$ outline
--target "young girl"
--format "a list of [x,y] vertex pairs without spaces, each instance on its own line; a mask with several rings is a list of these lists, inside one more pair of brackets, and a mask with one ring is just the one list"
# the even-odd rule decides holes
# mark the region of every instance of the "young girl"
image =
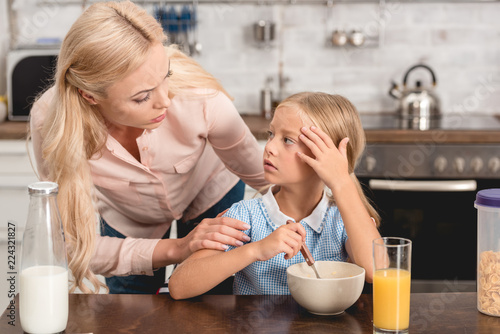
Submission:
[[[225,215],[248,223],[251,228],[245,231],[252,241],[239,247],[228,247],[227,252],[205,249],[194,253],[175,270],[169,282],[170,295],[176,299],[189,298],[204,293],[236,272],[233,290],[234,294],[289,294],[286,277],[286,268],[304,260],[301,254],[296,255],[304,241],[316,260],[339,261],[351,261],[365,269],[367,282],[372,281],[372,240],[380,237],[378,230],[379,216],[368,202],[353,171],[365,145],[365,136],[355,107],[346,99],[338,95],[305,92],[290,96],[278,106],[270,126],[269,135],[264,154],[265,179],[274,185],[260,198],[243,201],[233,205]],[[299,223],[286,225],[288,219]]]

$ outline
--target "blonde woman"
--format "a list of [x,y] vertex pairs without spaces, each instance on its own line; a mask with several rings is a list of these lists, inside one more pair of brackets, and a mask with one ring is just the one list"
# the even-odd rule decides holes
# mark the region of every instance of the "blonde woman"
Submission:
[[[234,294],[289,294],[286,275],[287,267],[305,260],[297,253],[305,241],[315,260],[333,261],[352,261],[365,269],[368,283],[372,281],[372,240],[380,237],[378,230],[379,216],[367,200],[354,173],[354,169],[365,145],[365,136],[355,107],[346,99],[338,95],[305,92],[294,95],[284,100],[277,108],[270,124],[268,141],[265,148],[263,163],[266,178],[273,186],[260,198],[242,201],[233,205],[225,215],[247,222],[252,227],[244,232],[252,239],[249,243],[237,248],[230,246],[226,252],[218,250],[199,250],[177,267],[169,281],[170,295],[176,299],[189,298],[203,293],[236,272],[233,288]],[[287,225],[287,220],[295,223]]]
[[[95,292],[101,285],[94,274],[104,274],[111,293],[154,293],[165,281],[165,265],[180,263],[198,249],[222,249],[240,245],[249,239],[242,231],[249,227],[236,219],[216,217],[219,213],[243,197],[244,183],[256,188],[266,185],[257,142],[235,109],[227,93],[215,79],[191,59],[171,47],[164,47],[166,38],[159,23],[141,8],[128,1],[92,4],[74,23],[62,43],[53,86],[40,97],[31,110],[31,131],[38,170],[42,179],[59,183],[58,201],[63,221],[74,285],[85,292]],[[179,239],[169,239],[169,229],[173,220],[179,221]],[[93,286],[83,283],[86,277]]]

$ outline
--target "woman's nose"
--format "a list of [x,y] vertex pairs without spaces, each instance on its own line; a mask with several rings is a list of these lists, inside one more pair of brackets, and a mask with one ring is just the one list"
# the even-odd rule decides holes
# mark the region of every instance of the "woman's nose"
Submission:
[[161,89],[159,90],[158,91],[157,99],[155,102],[154,107],[160,109],[169,107],[171,103],[171,101],[168,95],[168,89]]

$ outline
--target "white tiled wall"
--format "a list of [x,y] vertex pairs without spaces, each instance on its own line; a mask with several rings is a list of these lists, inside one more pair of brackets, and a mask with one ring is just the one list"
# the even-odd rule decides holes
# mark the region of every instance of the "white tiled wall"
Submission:
[[[379,4],[341,4],[329,8],[323,5],[281,5],[277,6],[226,4],[199,5],[199,40],[203,45],[202,55],[196,57],[202,65],[219,78],[235,98],[235,104],[242,113],[259,112],[259,93],[267,76],[273,75],[277,84],[278,64],[283,61],[283,74],[290,78],[287,88],[288,93],[306,90],[318,90],[343,94],[352,100],[362,112],[393,111],[396,102],[387,95],[391,80],[401,83],[404,74],[409,67],[419,62],[425,62],[435,70],[438,81],[437,92],[441,99],[443,112],[459,111],[492,113],[500,110],[500,3],[461,4],[445,3],[405,3],[389,2],[379,15]],[[81,6],[53,5],[47,8],[26,5],[37,0],[16,0],[20,15],[18,19],[23,42],[31,42],[41,37],[63,37],[71,24],[81,11]],[[354,48],[350,47],[334,48],[325,43],[335,28],[360,29],[373,38],[381,35],[381,43],[376,47]],[[252,33],[252,24],[262,18],[276,21],[277,39],[271,49],[256,48]],[[410,82],[420,79],[426,84],[430,78],[423,70],[412,74]],[[150,4],[145,6],[151,13],[154,6]],[[0,90],[6,85],[2,81]]]

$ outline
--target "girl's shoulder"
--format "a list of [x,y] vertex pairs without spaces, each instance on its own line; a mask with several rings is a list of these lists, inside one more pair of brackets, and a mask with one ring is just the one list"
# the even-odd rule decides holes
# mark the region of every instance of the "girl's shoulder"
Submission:
[[329,201],[326,209],[325,214],[323,219],[327,221],[333,222],[337,222],[338,221],[342,222],[342,218],[339,210],[334,201]]
[[250,225],[249,229],[243,232],[256,238],[260,239],[263,234],[267,235],[268,228],[270,223],[269,221],[269,217],[263,204],[261,198],[255,198],[253,199],[243,200],[232,205],[223,216],[237,219]]
[[237,217],[247,216],[251,216],[260,213],[262,206],[262,202],[261,198],[255,198],[251,199],[242,200],[233,204],[223,216],[240,219]]

